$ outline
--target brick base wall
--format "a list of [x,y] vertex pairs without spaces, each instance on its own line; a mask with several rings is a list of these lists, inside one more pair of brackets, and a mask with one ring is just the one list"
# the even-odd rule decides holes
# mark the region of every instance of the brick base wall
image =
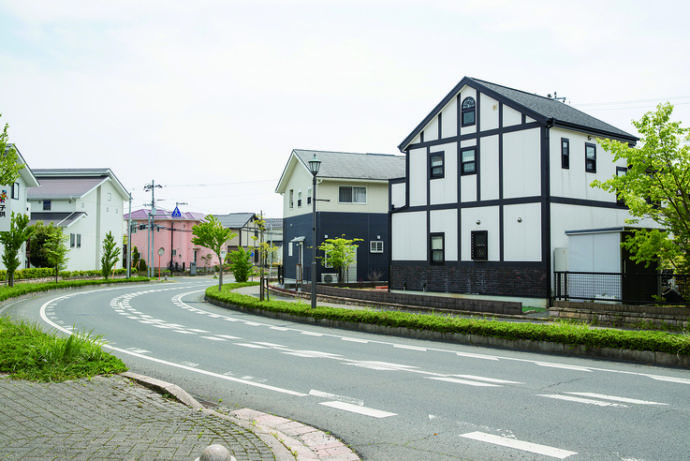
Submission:
[[522,297],[544,298],[548,296],[549,277],[545,270],[541,268],[512,266],[483,266],[479,264],[467,266],[394,265],[391,268],[391,274],[389,286],[393,290],[427,291],[432,292]]

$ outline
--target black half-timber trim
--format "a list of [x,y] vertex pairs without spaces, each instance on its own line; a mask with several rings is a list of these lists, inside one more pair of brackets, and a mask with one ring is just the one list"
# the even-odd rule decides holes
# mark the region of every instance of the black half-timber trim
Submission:
[[[541,146],[541,194],[542,198],[541,203],[541,241],[542,247],[541,258],[547,274],[551,274],[551,225],[550,218],[551,214],[550,199],[550,130],[551,124],[548,120],[546,126],[541,128],[540,138]],[[551,289],[550,276],[546,288],[546,298],[551,299]]]
[[513,125],[503,128],[495,128],[481,132],[476,132],[463,135],[430,141],[421,142],[414,144],[410,144],[405,152],[406,154],[411,149],[421,148],[454,142],[464,141],[470,139],[493,136],[504,133],[527,130],[543,126],[537,122],[531,122],[524,125]]

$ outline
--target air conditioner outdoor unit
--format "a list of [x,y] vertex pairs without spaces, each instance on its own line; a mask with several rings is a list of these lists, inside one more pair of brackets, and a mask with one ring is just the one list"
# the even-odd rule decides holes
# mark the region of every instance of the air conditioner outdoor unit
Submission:
[[336,273],[322,273],[321,280],[322,282],[329,283],[337,283],[338,281],[338,274]]

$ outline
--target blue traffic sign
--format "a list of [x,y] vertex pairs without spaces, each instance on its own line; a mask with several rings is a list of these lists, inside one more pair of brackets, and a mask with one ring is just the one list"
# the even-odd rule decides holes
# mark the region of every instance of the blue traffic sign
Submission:
[[172,217],[175,218],[179,218],[181,217],[181,213],[178,207],[176,206],[172,213]]

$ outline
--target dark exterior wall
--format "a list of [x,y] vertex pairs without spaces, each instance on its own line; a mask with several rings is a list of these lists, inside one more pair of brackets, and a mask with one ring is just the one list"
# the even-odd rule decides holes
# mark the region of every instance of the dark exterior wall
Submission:
[[391,269],[390,288],[394,290],[404,290],[468,294],[541,298],[547,298],[550,281],[547,269],[542,266],[533,264],[470,263],[450,266],[438,266],[428,265],[424,262],[416,263],[399,263],[393,262]]
[[[367,281],[374,272],[381,273],[380,280],[388,280],[388,263],[390,244],[388,214],[317,212],[318,246],[325,240],[325,234],[330,238],[338,238],[344,234],[346,239],[360,238],[365,241],[358,242],[357,259],[357,280]],[[306,281],[311,279],[312,215],[307,214],[284,219],[284,234],[283,261],[286,278],[295,278],[298,259],[297,247],[290,242],[297,237],[304,236],[304,262],[303,277]],[[370,240],[378,240],[377,235],[384,243],[384,253],[370,253]],[[334,272],[334,269],[323,268],[320,260],[317,260],[317,280],[320,281],[322,272]],[[293,257],[288,256],[288,245],[293,245]],[[322,256],[322,252],[317,252],[317,256]]]

